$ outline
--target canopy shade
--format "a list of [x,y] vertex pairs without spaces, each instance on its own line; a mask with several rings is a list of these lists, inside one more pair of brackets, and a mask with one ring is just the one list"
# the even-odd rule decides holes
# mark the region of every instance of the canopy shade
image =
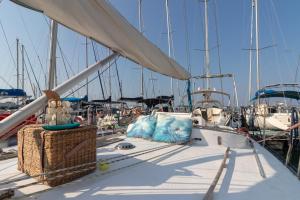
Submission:
[[231,74],[212,74],[208,75],[195,76],[192,78],[198,79],[213,78],[222,78],[229,77],[230,78],[234,76]]
[[118,99],[120,100],[118,101],[136,102],[143,100],[143,97],[122,97]]
[[133,98],[127,97],[122,97],[118,100],[121,101],[126,101],[131,102],[129,101],[140,103],[145,103],[149,109],[159,104],[170,103],[174,100],[174,96],[173,95],[171,96],[158,96],[155,98],[151,98],[145,99],[142,97],[137,97]]
[[230,98],[230,95],[227,93],[221,91],[211,90],[197,90],[199,91],[192,92],[191,95],[202,94],[218,94],[226,96],[229,98]]
[[167,99],[153,98],[147,98],[149,99],[144,99],[138,102],[141,103],[145,103],[149,109],[150,108],[151,108],[159,104],[167,104],[171,105],[172,103],[172,99],[167,100],[169,99]]
[[268,88],[284,87],[295,87],[299,88],[300,87],[299,84],[295,83],[285,83],[281,84],[276,84],[268,85],[262,88],[261,90]]
[[179,79],[184,80],[189,79],[190,75],[186,70],[166,55],[158,48],[150,42],[124,18],[120,15],[118,11],[110,5],[107,1],[103,0],[49,0],[45,1],[37,0],[12,0],[12,1],[25,7],[40,11],[49,17],[77,32],[90,38],[106,46],[112,50],[134,61],[135,62],[156,72]]
[[88,97],[86,94],[85,96],[81,98],[75,97],[68,97],[62,98],[63,101],[67,101],[75,103],[78,102],[84,101],[88,101]]
[[90,102],[101,103],[111,103],[112,101],[111,97],[110,95],[107,99],[103,99],[99,100],[101,99],[97,100],[93,100]]
[[260,98],[269,98],[278,97],[294,99],[299,100],[300,98],[300,92],[294,91],[284,91],[268,90],[260,90],[255,93],[255,97],[252,98],[252,101],[257,99]]
[[0,89],[0,98],[5,98],[20,97],[25,97],[27,96],[25,91],[21,89]]

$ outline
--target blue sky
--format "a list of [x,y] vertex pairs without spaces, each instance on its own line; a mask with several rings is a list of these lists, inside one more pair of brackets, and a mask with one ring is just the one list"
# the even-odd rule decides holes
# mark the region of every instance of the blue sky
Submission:
[[[260,0],[259,11],[260,47],[275,45],[277,46],[260,51],[261,81],[261,86],[269,84],[295,81],[295,74],[300,54],[300,31],[299,20],[300,0]],[[217,45],[217,36],[215,19],[217,15],[218,32],[220,40],[220,56],[222,71],[226,73],[234,73],[237,81],[239,99],[242,104],[247,104],[249,52],[241,49],[249,48],[250,36],[250,18],[251,0],[210,0],[208,4],[209,8],[209,36],[211,68],[212,73],[218,73],[218,59],[217,48],[212,48]],[[0,76],[6,79],[10,85],[16,87],[16,71],[15,66],[16,38],[20,38],[20,43],[24,44],[37,79],[43,89],[45,80],[44,73],[47,69],[48,61],[49,35],[49,19],[41,14],[16,5],[8,0],[4,0],[0,5],[0,19],[6,34],[8,42],[12,52],[13,60],[10,54],[2,29],[0,31]],[[190,59],[192,75],[202,74],[204,63],[204,52],[199,50],[204,48],[204,31],[203,27],[204,5],[202,1],[196,0],[186,0]],[[164,0],[143,0],[142,8],[144,23],[144,35],[166,53],[168,53],[166,20]],[[85,68],[85,38],[59,25],[59,42],[62,49],[69,76]],[[173,31],[174,53],[175,60],[183,66],[187,67],[185,32],[184,23],[184,0],[169,0],[171,22]],[[139,71],[137,65],[125,59],[119,59],[117,63],[123,88],[123,96],[139,96]],[[138,8],[137,0],[109,0],[128,21],[136,27],[138,26]],[[154,73],[153,78],[158,79],[154,83],[155,95],[170,95],[170,78]],[[59,48],[57,54],[58,78],[60,83],[67,78]],[[95,80],[90,85],[90,98],[95,99],[101,97],[99,81]],[[112,94],[114,98],[120,97],[114,66],[111,70],[112,80]],[[148,97],[153,96],[150,78],[150,72],[146,69],[145,76],[145,83]],[[174,81],[175,96],[182,95],[185,91],[185,82],[180,82]],[[98,54],[101,59],[108,54],[108,50],[97,44]],[[225,90],[232,93],[232,81],[227,79],[224,83]],[[94,62],[94,56],[90,42],[89,45],[89,63]],[[106,88],[106,97],[108,94],[108,71],[103,76]],[[26,76],[26,92],[32,94],[28,78]],[[9,87],[4,81],[0,80],[0,87],[5,88]],[[212,84],[217,90],[220,84],[215,80]],[[202,87],[202,82],[196,82],[195,87]],[[84,94],[84,89],[75,94],[79,96]],[[31,79],[34,83],[34,78],[30,72]],[[29,63],[26,57],[26,64],[29,68]],[[256,86],[254,80],[252,86]]]

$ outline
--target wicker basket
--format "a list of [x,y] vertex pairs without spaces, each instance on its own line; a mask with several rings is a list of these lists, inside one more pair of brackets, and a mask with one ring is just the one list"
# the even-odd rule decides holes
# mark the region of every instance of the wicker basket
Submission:
[[[97,128],[94,126],[85,126],[74,129],[55,131],[46,131],[39,125],[30,125],[21,129],[18,133],[18,169],[23,172],[31,176],[35,176],[45,172],[46,174],[38,177],[38,180],[50,186],[56,186],[73,180],[89,173],[90,173],[96,169],[96,132]],[[56,170],[65,169],[68,168],[73,168],[68,170],[63,170],[53,173]]]

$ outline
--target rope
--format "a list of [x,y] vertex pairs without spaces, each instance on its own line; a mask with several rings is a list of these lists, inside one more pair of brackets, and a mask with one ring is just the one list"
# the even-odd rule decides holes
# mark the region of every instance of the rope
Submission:
[[251,148],[252,148],[256,161],[260,174],[262,178],[266,178],[266,175],[262,164],[256,150],[254,145],[251,139],[248,140]]
[[269,140],[278,136],[281,136],[289,134],[286,132],[281,132],[279,133],[278,133],[274,135],[264,139],[257,141],[257,143],[259,143]]
[[[157,155],[149,158],[145,160],[142,160],[138,162],[131,164],[112,170],[105,172],[100,173],[102,174],[92,174],[94,175],[88,178],[90,179],[94,179],[99,177],[103,175],[109,174],[124,169],[138,165],[143,163],[154,159],[157,158],[161,157],[178,150],[186,146],[184,145],[175,149],[162,154]],[[13,198],[16,199],[22,199],[26,197],[30,197],[30,196],[45,192],[53,189],[54,188],[58,188],[64,186],[62,185],[55,187],[46,189],[41,191],[35,192],[30,194],[24,195],[21,197]],[[14,188],[15,189],[17,189],[23,186],[19,186]],[[40,182],[43,182],[41,181],[37,181],[36,184]],[[32,185],[34,183],[32,183],[28,185]],[[79,173],[78,171],[77,173]]]
[[226,168],[226,163],[227,159],[229,156],[230,147],[227,147],[226,151],[225,151],[223,160],[220,166],[214,179],[205,195],[203,199],[204,200],[212,200],[212,198],[213,192],[219,180],[219,179],[221,176],[224,168]]
[[[128,159],[133,158],[136,156],[144,155],[145,154],[149,153],[163,149],[176,145],[177,144],[170,144],[172,145],[167,145],[139,151],[128,154],[121,155],[117,156],[107,159],[103,160],[102,159],[95,161],[97,162],[92,162],[74,166],[57,170],[52,171],[48,172],[42,173],[28,177],[24,177],[13,179],[8,181],[0,182],[0,185],[4,185],[19,181],[26,180],[32,178],[36,178],[42,176],[50,175],[55,173],[64,172],[68,170],[71,170],[76,169],[81,167],[85,167],[89,165],[102,163],[103,162],[111,160],[113,161],[107,162],[106,163],[106,164],[110,164],[114,163]],[[131,156],[127,157],[129,155],[135,155],[135,156]],[[111,144],[113,144],[112,143],[105,145],[107,146]],[[121,158],[117,160],[115,160],[117,158]],[[81,168],[80,171],[82,171]],[[58,176],[53,176],[56,177]]]
[[[159,146],[161,147],[156,147],[149,149],[139,151],[127,154],[117,156],[102,160],[99,160],[99,162],[104,161],[111,161],[107,163],[110,164],[120,161],[135,157],[136,156],[142,155],[153,152],[159,150],[164,149],[175,145],[173,144],[168,144],[170,145]],[[118,158],[120,158],[122,159],[114,160]],[[133,155],[135,156],[130,156]],[[128,156],[130,157],[127,157]],[[126,158],[123,158],[124,157]]]

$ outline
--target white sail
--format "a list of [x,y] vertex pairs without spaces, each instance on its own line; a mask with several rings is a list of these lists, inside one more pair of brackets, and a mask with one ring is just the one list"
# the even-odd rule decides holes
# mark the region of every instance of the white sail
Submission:
[[[26,7],[43,12],[51,18],[55,20],[69,28],[95,40],[113,50],[115,53],[102,61],[97,63],[53,89],[60,95],[72,88],[77,83],[81,81],[105,65],[108,61],[113,59],[120,54],[156,72],[182,80],[190,78],[190,74],[173,60],[168,57],[158,48],[141,35],[138,31],[109,4],[103,0],[62,0],[11,0],[14,2]],[[31,103],[25,106],[0,122],[0,137],[4,135],[11,129],[44,106],[47,100],[45,94]]]
[[189,73],[172,59],[167,56],[158,48],[150,42],[123,17],[119,14],[120,13],[104,0],[24,0],[12,0],[14,2],[33,9],[43,12],[44,14],[69,28],[86,36],[91,38],[117,52],[123,56],[128,58],[139,64],[159,73],[179,79],[184,80],[190,77]]

